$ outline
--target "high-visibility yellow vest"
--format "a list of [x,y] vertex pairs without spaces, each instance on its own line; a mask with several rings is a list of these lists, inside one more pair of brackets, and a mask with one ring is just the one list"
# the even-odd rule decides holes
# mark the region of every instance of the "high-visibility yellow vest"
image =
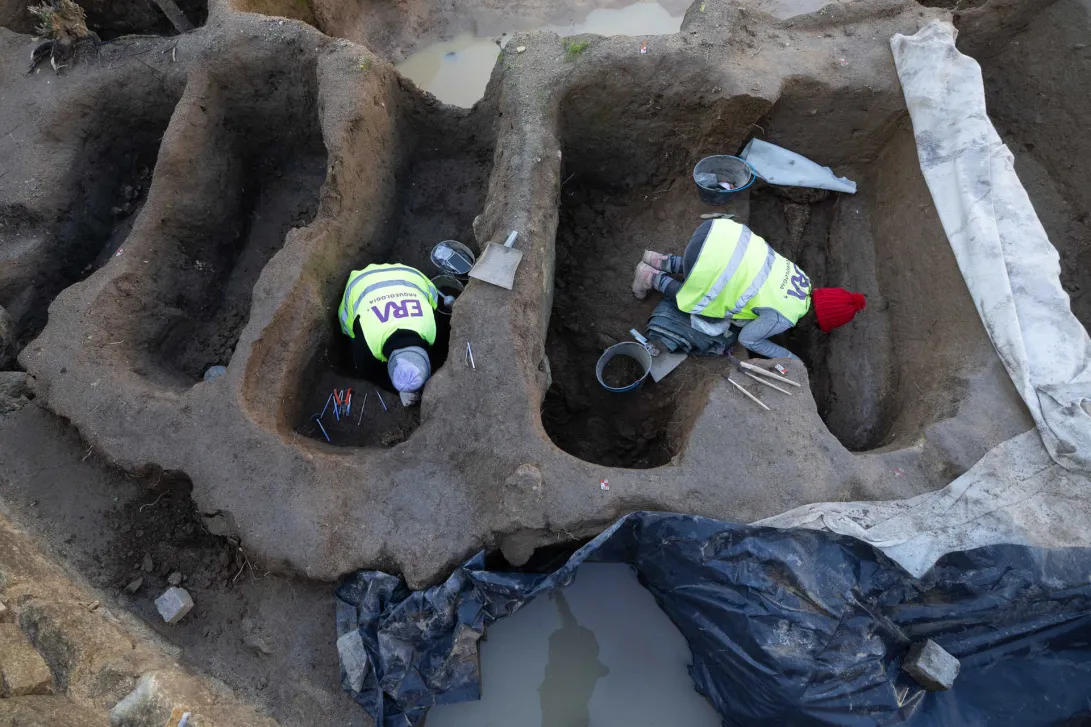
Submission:
[[358,315],[365,340],[373,356],[381,362],[388,361],[382,350],[388,338],[397,330],[409,330],[417,333],[430,345],[436,341],[436,326],[434,310],[439,300],[439,292],[424,274],[414,268],[400,265],[385,265],[371,264],[364,269],[351,271],[339,309],[339,318],[342,332],[354,339],[353,324]]
[[747,320],[757,318],[754,308],[773,308],[795,324],[810,308],[811,283],[809,279],[794,263],[775,252],[762,238],[743,225],[727,219],[715,219],[696,262],[676,297],[677,306],[681,311],[711,318],[731,318]]

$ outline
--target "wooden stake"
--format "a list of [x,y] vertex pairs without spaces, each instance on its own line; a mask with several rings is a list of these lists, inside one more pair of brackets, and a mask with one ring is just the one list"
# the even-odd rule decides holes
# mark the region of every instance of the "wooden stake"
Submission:
[[750,370],[777,381],[797,387],[801,387],[801,384],[788,379],[746,362],[739,361],[739,366],[745,369]]
[[729,383],[736,387],[742,393],[767,411],[771,411],[771,409],[758,399],[747,391],[746,389],[736,382],[728,377],[725,377]]
[[791,396],[790,392],[772,383],[750,373],[744,370],[743,374],[761,384],[776,390],[787,395]]

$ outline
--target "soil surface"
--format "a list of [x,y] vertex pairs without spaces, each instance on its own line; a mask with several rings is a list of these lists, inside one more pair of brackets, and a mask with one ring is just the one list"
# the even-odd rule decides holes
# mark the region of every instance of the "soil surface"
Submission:
[[[364,712],[340,690],[332,587],[327,584],[277,576],[258,569],[236,543],[207,532],[189,495],[189,482],[163,473],[134,477],[104,463],[70,428],[33,404],[22,411],[0,419],[0,510],[32,533],[50,554],[87,580],[108,602],[139,616],[153,630],[181,649],[183,665],[225,681],[240,697],[258,706],[284,725],[371,725]],[[194,610],[177,626],[165,626],[153,603],[176,573],[196,603]]]
[[616,388],[621,388],[632,384],[639,380],[645,373],[643,366],[635,360],[626,356],[619,355],[610,360],[604,368],[602,376],[607,385]]

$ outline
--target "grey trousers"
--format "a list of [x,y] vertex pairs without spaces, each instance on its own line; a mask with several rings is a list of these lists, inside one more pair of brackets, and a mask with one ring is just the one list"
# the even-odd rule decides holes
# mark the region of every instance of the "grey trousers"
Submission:
[[795,325],[773,308],[755,308],[754,312],[758,314],[757,318],[745,323],[738,335],[738,340],[740,344],[753,353],[770,358],[798,358],[785,348],[769,341],[770,337],[785,332]]

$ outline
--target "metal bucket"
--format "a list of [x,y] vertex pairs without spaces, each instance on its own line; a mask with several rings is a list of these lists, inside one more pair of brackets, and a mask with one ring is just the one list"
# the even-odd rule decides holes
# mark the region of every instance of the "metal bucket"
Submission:
[[[652,365],[652,356],[643,345],[633,342],[622,342],[609,347],[599,359],[596,366],[596,377],[598,381],[606,390],[616,393],[622,393],[635,390],[648,378]],[[604,380],[603,373],[607,364],[617,356],[623,356],[633,359],[641,366],[643,373],[636,381],[621,387],[611,387]]]
[[453,240],[444,240],[436,245],[431,252],[431,261],[442,274],[448,275],[463,281],[467,280],[469,273],[476,261],[475,256],[467,246],[460,242]]
[[[756,174],[751,166],[744,160],[738,157],[726,155],[718,155],[704,158],[694,167],[693,176],[701,200],[707,204],[714,205],[723,205],[728,203],[734,193],[744,190],[753,184],[756,178]],[[719,181],[723,181],[731,184],[733,188],[729,190],[718,186],[711,187],[701,184],[698,180],[698,176],[703,174],[714,174]]]

